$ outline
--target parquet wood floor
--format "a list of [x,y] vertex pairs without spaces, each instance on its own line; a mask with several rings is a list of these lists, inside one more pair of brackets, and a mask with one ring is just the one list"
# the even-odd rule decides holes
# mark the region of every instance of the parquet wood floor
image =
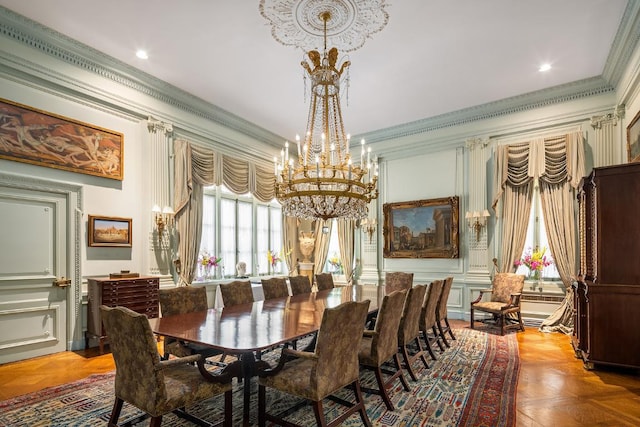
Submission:
[[[517,333],[521,362],[517,400],[517,426],[529,427],[554,426],[564,427],[579,426],[640,426],[640,372],[636,371],[601,367],[593,371],[584,370],[581,360],[576,360],[568,336],[560,334],[547,334],[539,332],[534,328],[526,328],[525,333]],[[115,369],[110,353],[100,355],[96,348],[85,351],[65,352],[55,355],[0,365],[0,401],[5,399],[83,378],[93,373],[103,373]],[[467,322],[452,321],[453,327],[467,327]]]

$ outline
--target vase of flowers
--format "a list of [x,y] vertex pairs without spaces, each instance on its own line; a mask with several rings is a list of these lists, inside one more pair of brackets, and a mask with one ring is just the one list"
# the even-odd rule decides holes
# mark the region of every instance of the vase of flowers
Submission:
[[278,253],[278,252],[272,250],[268,250],[267,254],[267,258],[269,270],[268,272],[269,274],[274,273],[279,270],[279,265],[281,261],[281,259]]
[[330,267],[331,272],[335,274],[341,274],[342,272],[342,266],[341,261],[339,257],[335,252],[333,256],[328,259],[328,260]]
[[198,280],[208,280],[216,278],[217,273],[217,268],[221,263],[221,258],[216,256],[211,255],[207,252],[202,252],[198,260]]
[[528,276],[529,280],[539,281],[541,278],[542,271],[545,267],[550,266],[553,262],[550,257],[545,256],[546,248],[538,249],[536,246],[535,250],[528,248],[521,259],[515,261],[514,264],[517,268],[523,265],[529,269],[529,274]]

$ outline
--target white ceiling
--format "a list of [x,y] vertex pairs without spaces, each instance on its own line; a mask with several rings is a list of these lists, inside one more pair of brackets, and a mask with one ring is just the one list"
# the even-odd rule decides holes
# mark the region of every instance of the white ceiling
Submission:
[[[602,75],[609,53],[628,0],[455,0],[387,0],[388,24],[382,31],[373,35],[362,48],[348,54],[352,63],[348,102],[343,98],[343,114],[347,130],[353,134],[361,134],[588,78]],[[259,13],[259,0],[164,0],[144,1],[118,0],[0,0],[1,5],[180,88],[274,133],[290,139],[305,129],[307,116],[301,60],[302,50],[281,45],[271,36],[269,23]],[[147,49],[149,60],[140,60],[135,55],[136,49]],[[547,73],[537,72],[542,62],[549,62],[553,68]]]

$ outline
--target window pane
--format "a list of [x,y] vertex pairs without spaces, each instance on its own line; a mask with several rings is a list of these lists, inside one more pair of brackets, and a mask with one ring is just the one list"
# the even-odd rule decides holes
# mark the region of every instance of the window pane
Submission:
[[337,224],[335,220],[332,220],[332,224],[329,245],[327,260],[324,267],[323,271],[332,273],[341,274],[342,272],[342,263],[340,255],[339,242],[337,228]]
[[281,262],[281,272],[286,273],[287,271],[287,265],[285,259],[284,246],[282,238],[282,213],[280,207],[271,205],[269,209],[270,213],[270,241],[271,249],[278,253],[282,253],[283,258]]
[[237,251],[238,255],[237,262],[245,262],[247,266],[246,274],[253,274],[252,269],[252,256],[253,252],[252,245],[253,228],[252,221],[252,203],[238,201],[237,244],[238,246]]
[[258,274],[266,274],[268,271],[267,252],[269,249],[269,208],[264,205],[257,205],[256,232],[256,241],[257,247],[255,263]]
[[215,211],[215,197],[210,195],[205,194],[203,198],[203,218],[202,235],[200,249],[200,253],[206,252],[214,256],[215,246],[215,217],[214,219]]
[[222,258],[222,270],[224,275],[229,275],[234,274],[235,270],[236,261],[235,257],[236,253],[236,211],[235,213],[236,204],[235,200],[223,198],[220,200],[221,206],[220,220],[221,240],[221,248],[220,255]]

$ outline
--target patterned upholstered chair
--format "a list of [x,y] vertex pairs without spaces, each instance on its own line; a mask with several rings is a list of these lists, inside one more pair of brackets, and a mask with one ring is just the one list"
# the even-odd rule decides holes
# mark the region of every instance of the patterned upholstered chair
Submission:
[[317,288],[318,291],[332,289],[335,287],[332,274],[330,273],[322,273],[320,274],[316,274],[315,277]]
[[[323,315],[314,353],[283,348],[279,364],[275,368],[260,372],[258,397],[259,415],[259,426],[266,426],[266,420],[281,424],[283,420],[276,415],[266,413],[266,388],[272,388],[311,401],[318,426],[335,426],[341,424],[347,417],[358,412],[364,425],[371,426],[365,408],[359,380],[358,348],[362,339],[364,325],[370,301],[362,302],[346,302],[334,308],[325,309]],[[344,402],[349,409],[327,424],[322,405],[323,400],[344,387],[351,387],[355,395],[355,402]]]
[[437,359],[432,347],[435,343],[439,346],[441,351],[444,351],[444,347],[440,339],[436,324],[436,312],[438,303],[443,287],[443,280],[434,280],[429,286],[427,290],[421,312],[419,324],[419,328],[427,350],[433,360]]
[[[206,288],[202,287],[187,286],[159,290],[159,300],[162,316],[167,316],[198,311],[204,311],[208,309]],[[179,357],[183,357],[195,354],[200,354],[205,358],[212,357],[223,353],[220,351],[209,347],[182,341],[169,337],[165,337],[164,342],[164,360],[168,359],[170,354]]]
[[[374,330],[365,330],[358,354],[360,366],[374,371],[378,386],[378,390],[363,388],[365,392],[379,394],[382,398],[388,410],[393,412],[394,408],[387,391],[398,378],[405,390],[411,391],[403,374],[398,353],[398,332],[407,290],[399,290],[385,295],[380,306]],[[395,372],[382,366],[392,359],[395,366]],[[386,380],[382,374],[388,375]]]
[[411,288],[413,284],[413,273],[397,272],[385,272],[385,293],[388,294],[394,291]]
[[439,332],[439,336],[447,347],[451,347],[446,337],[447,332],[453,341],[456,339],[453,333],[448,320],[448,312],[447,307],[448,299],[453,281],[453,277],[448,277],[444,279],[442,292],[438,302],[438,306],[436,312],[436,325]]
[[[524,331],[524,325],[522,320],[521,311],[520,299],[523,289],[525,276],[512,273],[497,273],[493,280],[492,289],[481,290],[478,298],[471,303],[470,312],[470,328],[474,329],[474,311],[480,311],[492,314],[497,323],[500,328],[501,335],[504,335],[506,329],[519,329]],[[491,297],[490,301],[482,301],[484,293],[490,293]]]
[[312,292],[312,287],[308,276],[304,275],[299,275],[297,276],[290,276],[289,279],[292,295],[307,294]]
[[221,293],[222,299],[224,306],[230,306],[254,302],[253,292],[251,288],[251,283],[248,281],[235,281],[225,284],[220,284],[218,288]]
[[421,360],[426,368],[429,367],[425,357],[425,353],[420,340],[420,335],[419,322],[426,291],[426,285],[416,285],[408,290],[398,331],[398,343],[399,351],[403,358],[404,365],[414,381],[418,380],[412,365],[417,359]]
[[289,293],[286,281],[284,278],[275,277],[268,279],[261,279],[262,287],[264,295],[264,299],[267,300],[277,298],[285,297],[289,296]]
[[[232,392],[231,379],[227,374],[214,376],[206,371],[201,355],[195,355],[169,360],[161,360],[157,350],[157,344],[146,316],[123,307],[107,307],[103,305],[100,308],[106,333],[109,337],[110,346],[116,367],[115,388],[115,401],[108,426],[116,426],[124,401],[135,406],[151,416],[151,426],[160,427],[163,415],[172,412],[186,418],[195,418],[180,409],[190,406],[197,402],[218,395],[224,394],[224,426],[232,426]],[[192,364],[197,362],[197,367]]]

